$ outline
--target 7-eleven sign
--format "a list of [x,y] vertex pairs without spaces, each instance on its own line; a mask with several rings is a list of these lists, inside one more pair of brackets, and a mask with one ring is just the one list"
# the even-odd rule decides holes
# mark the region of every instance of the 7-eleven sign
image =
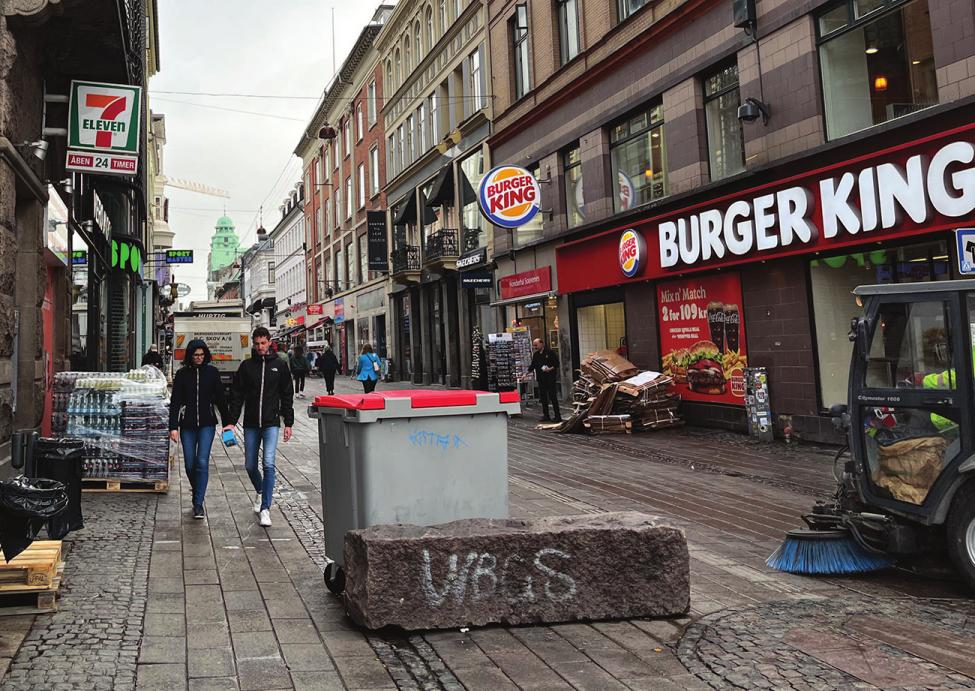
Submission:
[[137,154],[139,150],[142,105],[142,87],[112,84],[72,81],[69,121],[68,148],[100,152],[126,154]]

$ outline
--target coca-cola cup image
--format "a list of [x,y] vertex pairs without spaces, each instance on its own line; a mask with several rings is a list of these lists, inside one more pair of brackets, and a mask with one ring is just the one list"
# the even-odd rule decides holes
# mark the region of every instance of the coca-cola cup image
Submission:
[[725,306],[720,301],[712,301],[707,305],[706,312],[710,335],[710,340],[716,345],[719,352],[723,350],[725,326]]
[[737,352],[739,349],[739,341],[740,319],[739,306],[735,304],[728,304],[724,306],[724,328],[728,352]]

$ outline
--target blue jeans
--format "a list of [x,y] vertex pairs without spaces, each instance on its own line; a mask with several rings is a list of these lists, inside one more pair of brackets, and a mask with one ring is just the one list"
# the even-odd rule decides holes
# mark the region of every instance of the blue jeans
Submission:
[[[280,426],[259,428],[244,427],[245,456],[245,467],[256,492],[262,495],[262,509],[269,509],[271,505],[275,479],[275,466],[276,450],[280,433]],[[263,446],[263,457],[262,468],[258,467],[259,448]]]
[[208,482],[208,469],[211,449],[215,434],[215,427],[203,427],[201,428],[181,428],[180,434],[187,476],[192,489],[192,499],[194,507],[203,505]]

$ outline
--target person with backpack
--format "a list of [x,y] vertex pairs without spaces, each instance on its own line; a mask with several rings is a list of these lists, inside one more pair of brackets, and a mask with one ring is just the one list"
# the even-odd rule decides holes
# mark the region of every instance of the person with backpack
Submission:
[[362,382],[363,388],[365,393],[372,393],[375,389],[382,369],[380,361],[373,351],[371,344],[367,343],[363,345],[356,369],[356,379]]
[[334,386],[336,374],[340,367],[338,359],[328,343],[326,343],[322,352],[319,356],[316,362],[318,368],[324,378],[328,395],[334,395]]
[[309,364],[302,346],[296,345],[289,357],[289,365],[294,382],[295,392],[295,398],[305,398],[303,391],[304,391],[306,378],[309,372]]
[[197,519],[205,518],[204,500],[208,482],[209,459],[217,422],[215,408],[219,413],[225,430],[234,430],[219,372],[211,363],[212,356],[206,344],[202,339],[193,339],[188,344],[182,366],[174,377],[171,397],[169,427],[171,440],[181,442],[187,475],[192,491],[193,516]]

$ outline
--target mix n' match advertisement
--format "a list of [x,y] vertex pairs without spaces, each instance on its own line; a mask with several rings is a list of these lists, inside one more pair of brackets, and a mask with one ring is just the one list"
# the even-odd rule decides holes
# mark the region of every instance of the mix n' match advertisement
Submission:
[[744,405],[744,369],[747,363],[740,278],[737,272],[700,278],[692,278],[660,283],[657,290],[662,361],[662,371],[673,378],[678,393],[687,400]]

